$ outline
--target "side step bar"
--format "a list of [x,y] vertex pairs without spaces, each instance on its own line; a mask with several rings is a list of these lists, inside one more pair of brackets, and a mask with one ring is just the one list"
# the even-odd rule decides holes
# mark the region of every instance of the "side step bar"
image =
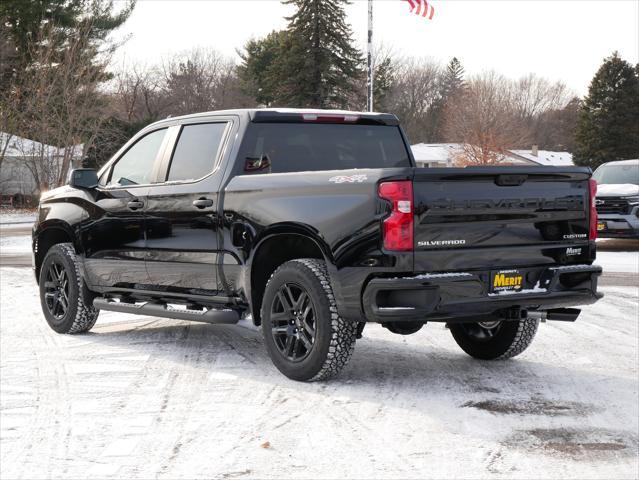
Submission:
[[165,304],[157,303],[143,303],[139,304],[119,302],[114,300],[102,297],[94,298],[93,305],[96,309],[116,312],[155,316],[159,317],[177,319],[194,321],[215,324],[236,324],[240,319],[240,314],[236,311],[228,309],[216,309],[200,310],[178,309],[172,308]]

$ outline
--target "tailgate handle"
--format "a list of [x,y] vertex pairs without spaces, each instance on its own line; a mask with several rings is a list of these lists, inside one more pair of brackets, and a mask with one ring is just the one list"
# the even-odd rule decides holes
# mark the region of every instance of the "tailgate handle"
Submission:
[[502,174],[504,175],[498,175],[495,181],[496,184],[500,186],[519,186],[523,184],[527,179],[529,175]]

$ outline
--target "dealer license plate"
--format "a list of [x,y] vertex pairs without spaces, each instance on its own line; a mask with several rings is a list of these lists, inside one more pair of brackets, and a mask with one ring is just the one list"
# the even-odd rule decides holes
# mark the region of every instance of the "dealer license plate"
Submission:
[[599,221],[597,224],[597,231],[602,231],[606,230],[607,226],[606,222]]
[[503,270],[491,272],[491,280],[490,291],[496,293],[509,291],[516,292],[522,290],[524,282],[524,275],[520,270],[512,269],[507,270]]

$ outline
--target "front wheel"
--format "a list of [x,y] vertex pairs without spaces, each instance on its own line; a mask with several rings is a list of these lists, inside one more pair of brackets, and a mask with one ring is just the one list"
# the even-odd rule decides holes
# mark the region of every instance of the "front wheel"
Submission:
[[526,318],[519,321],[501,321],[449,324],[450,331],[458,345],[469,355],[475,358],[487,360],[504,359],[515,357],[524,351],[531,343],[536,333],[539,323],[539,319]]
[[82,333],[90,330],[96,322],[99,312],[91,304],[92,296],[85,283],[80,272],[78,260],[72,244],[68,243],[56,244],[48,251],[41,267],[39,282],[41,306],[48,324],[55,332],[69,334]]
[[338,374],[347,363],[352,355],[358,331],[358,323],[346,321],[339,316],[325,262],[314,259],[298,259],[284,263],[273,273],[266,286],[261,310],[262,328],[266,348],[275,366],[285,375],[293,380],[304,381],[324,380]]

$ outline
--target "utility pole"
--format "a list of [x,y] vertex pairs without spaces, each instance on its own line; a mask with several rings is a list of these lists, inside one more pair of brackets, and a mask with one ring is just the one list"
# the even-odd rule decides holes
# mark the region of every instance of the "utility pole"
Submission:
[[374,80],[373,63],[373,0],[368,0],[368,41],[367,64],[368,69],[367,78],[367,110],[372,113],[373,110],[373,84]]

